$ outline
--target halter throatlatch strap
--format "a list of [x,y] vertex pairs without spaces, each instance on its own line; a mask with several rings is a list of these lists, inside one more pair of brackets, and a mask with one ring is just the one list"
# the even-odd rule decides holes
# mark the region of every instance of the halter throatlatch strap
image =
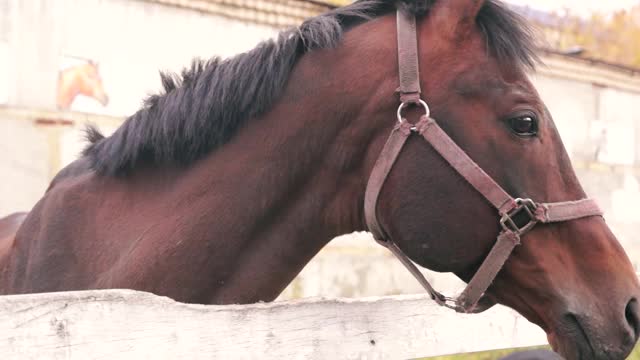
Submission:
[[[400,87],[399,88],[401,103],[398,111],[399,123],[394,127],[375,164],[367,184],[364,206],[365,218],[367,225],[377,242],[389,249],[414,276],[437,303],[463,313],[480,312],[492,306],[493,302],[489,300],[483,301],[484,294],[502,268],[515,247],[520,244],[521,237],[539,223],[567,221],[590,216],[601,216],[602,212],[593,199],[551,203],[536,203],[530,199],[513,198],[488,175],[449,137],[429,115],[428,105],[421,100],[418,71],[418,61],[415,17],[398,9],[397,14]],[[417,132],[474,188],[496,209],[500,218],[499,222],[502,228],[493,247],[475,274],[457,299],[445,297],[433,288],[418,269],[385,232],[379,221],[376,213],[378,198],[385,181],[409,136]],[[401,117],[401,110],[409,103],[422,104],[426,112],[414,126]]]
[[382,188],[382,186],[406,141],[411,133],[411,124],[404,122],[395,126],[385,144],[374,166],[374,170],[369,177],[365,193],[364,208],[365,206],[365,220],[368,225],[369,231],[373,234],[375,239],[386,239],[387,237],[377,219],[377,214],[375,213],[377,198]]
[[369,230],[378,243],[388,248],[398,259],[414,276],[426,290],[435,301],[442,305],[445,304],[446,298],[435,290],[415,266],[398,247],[394,242],[387,240],[389,239],[378,220],[376,212],[378,196],[387,177],[400,152],[406,141],[411,134],[413,126],[409,123],[405,121],[396,125],[392,131],[384,146],[382,151],[375,164],[367,184],[364,203],[365,217]]

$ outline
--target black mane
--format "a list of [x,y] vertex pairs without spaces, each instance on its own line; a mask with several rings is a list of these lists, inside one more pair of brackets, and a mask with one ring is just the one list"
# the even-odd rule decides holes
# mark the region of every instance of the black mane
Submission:
[[[392,0],[359,0],[350,5],[335,9],[306,21],[300,27],[281,32],[278,38],[263,42],[252,50],[224,60],[218,57],[205,61],[197,59],[181,75],[161,73],[164,92],[146,99],[142,108],[126,120],[110,137],[106,138],[91,126],[87,131],[90,144],[82,153],[89,158],[93,170],[108,175],[126,174],[140,164],[171,164],[188,165],[228,141],[247,121],[267,111],[283,92],[292,67],[300,57],[314,49],[335,47],[340,40],[343,32],[360,23],[395,11],[396,2]],[[477,22],[486,37],[489,50],[501,61],[533,67],[537,59],[531,33],[523,20],[496,0],[488,0],[479,13]],[[401,4],[417,16],[424,16],[436,0],[401,0]]]

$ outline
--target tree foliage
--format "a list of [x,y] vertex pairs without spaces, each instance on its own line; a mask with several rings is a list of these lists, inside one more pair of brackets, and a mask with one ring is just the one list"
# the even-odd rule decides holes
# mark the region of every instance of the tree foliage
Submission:
[[584,50],[580,55],[628,66],[640,67],[640,4],[628,10],[621,10],[607,16],[597,13],[586,19],[573,15],[568,11],[561,15],[553,14],[553,20],[540,25],[545,35],[546,42],[553,48],[557,50],[567,51],[578,47]]

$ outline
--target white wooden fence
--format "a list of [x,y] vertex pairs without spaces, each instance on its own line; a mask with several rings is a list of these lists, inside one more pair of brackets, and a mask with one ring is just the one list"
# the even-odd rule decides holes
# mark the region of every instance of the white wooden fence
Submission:
[[354,299],[308,299],[246,305],[210,306],[179,303],[168,298],[129,290],[104,290],[4,296],[0,296],[0,359],[251,359],[403,359],[492,349],[547,344],[544,332],[511,310],[498,306],[482,314],[462,315],[439,307],[423,295]]

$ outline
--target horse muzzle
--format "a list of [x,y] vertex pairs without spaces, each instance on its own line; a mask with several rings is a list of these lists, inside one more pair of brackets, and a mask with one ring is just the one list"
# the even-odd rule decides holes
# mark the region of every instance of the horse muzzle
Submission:
[[552,331],[548,333],[548,340],[554,350],[558,352],[567,360],[624,360],[632,351],[640,334],[640,308],[637,300],[634,296],[625,304],[613,308],[618,311],[607,313],[603,316],[594,311],[579,313],[569,311],[558,317],[560,319]]

